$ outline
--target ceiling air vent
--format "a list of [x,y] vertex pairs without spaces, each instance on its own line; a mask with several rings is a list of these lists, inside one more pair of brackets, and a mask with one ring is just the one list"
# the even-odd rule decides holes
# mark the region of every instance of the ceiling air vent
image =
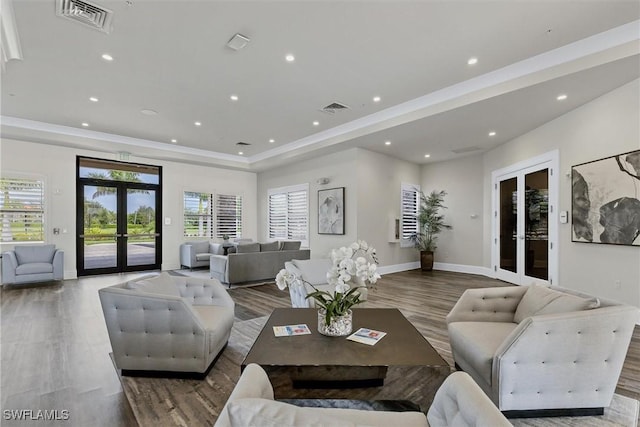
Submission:
[[320,111],[330,114],[334,114],[338,111],[349,109],[349,107],[343,104],[336,102],[334,102],[322,108]]
[[460,154],[472,152],[476,151],[481,150],[481,148],[476,146],[469,146],[471,147],[467,147],[456,149],[450,151],[456,154]]
[[112,23],[113,13],[112,11],[88,2],[80,0],[56,0],[56,13],[57,15],[83,24],[92,28],[106,33],[110,33],[112,28]]
[[237,142],[236,145],[239,146],[249,146],[252,144],[245,142]]

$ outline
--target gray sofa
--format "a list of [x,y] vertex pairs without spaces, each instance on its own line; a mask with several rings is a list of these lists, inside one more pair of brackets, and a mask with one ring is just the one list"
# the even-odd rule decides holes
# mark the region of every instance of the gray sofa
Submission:
[[300,242],[286,241],[288,242],[275,242],[266,243],[245,243],[236,245],[236,252],[226,255],[210,255],[210,276],[228,285],[239,283],[274,279],[279,271],[284,267],[285,262],[295,259],[310,259],[310,249],[300,249]]
[[64,268],[64,253],[61,249],[56,249],[54,244],[44,245],[23,245],[15,246],[14,250],[2,252],[2,284],[17,284],[63,280]]
[[466,373],[459,372],[451,374],[437,391],[432,405],[426,414],[417,411],[401,412],[373,411],[339,408],[320,408],[300,407],[274,400],[274,391],[265,372],[259,365],[249,364],[245,369],[220,414],[214,426],[220,427],[273,426],[347,426],[364,425],[368,426],[437,427],[455,426],[460,427],[507,427],[512,426],[490,400]]
[[218,254],[222,255],[224,252],[223,244],[214,243],[207,241],[195,241],[193,242],[186,242],[180,245],[180,263],[181,267],[191,268],[190,269],[209,266],[209,257],[213,254]]
[[502,287],[466,290],[447,317],[448,332],[455,364],[471,375],[498,407],[509,416],[525,416],[533,411],[540,415],[559,415],[565,413],[597,414],[610,405],[638,316],[638,308],[590,296],[563,288],[532,285],[528,287]]
[[223,286],[216,280],[169,276],[166,272],[156,276],[145,276],[129,282],[101,289],[99,295],[117,368],[123,370],[123,375],[146,375],[150,372],[178,372],[200,377],[205,376],[217,356],[225,346],[229,338],[234,319],[234,303]]

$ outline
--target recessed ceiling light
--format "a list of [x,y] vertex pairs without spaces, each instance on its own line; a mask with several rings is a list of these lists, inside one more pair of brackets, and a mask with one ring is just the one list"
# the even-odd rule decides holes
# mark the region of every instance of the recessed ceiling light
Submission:
[[100,100],[96,97],[90,97],[89,100],[93,102],[97,102]]
[[239,151],[238,153],[239,155],[243,155],[244,154],[243,151]]
[[237,95],[233,94],[230,97],[231,100],[234,101],[238,101],[238,99],[239,99]]
[[496,132],[494,131],[492,131],[487,135],[491,136],[495,136],[496,134]]
[[276,141],[273,139],[269,139],[269,143],[273,143]]
[[292,62],[295,61],[295,56],[292,54],[288,54],[285,56],[285,60],[288,62]]
[[151,116],[159,114],[158,113],[158,112],[154,110],[150,109],[142,109],[141,112],[142,114]]
[[173,143],[177,143],[179,141],[176,139],[171,139],[172,144]]
[[424,156],[425,158],[429,158],[430,156],[430,154],[425,154]]
[[84,121],[81,125],[84,127],[89,127],[89,124],[85,122]]
[[381,97],[379,96],[374,96],[373,98],[373,102],[377,102],[376,103],[381,101]]
[[313,124],[314,126],[318,126],[319,124],[319,122],[318,121],[314,121]]
[[195,124],[193,125],[197,126],[201,126],[201,122],[197,121],[193,123]]
[[559,95],[558,95],[556,99],[559,101],[566,100],[568,96],[565,94],[561,94]]
[[102,55],[102,58],[107,61],[113,61],[114,58],[109,54],[106,53]]
[[385,141],[385,145],[389,146],[390,144],[391,146],[391,141]]
[[472,57],[468,59],[467,64],[470,65],[474,65],[478,63],[478,58],[474,57]]

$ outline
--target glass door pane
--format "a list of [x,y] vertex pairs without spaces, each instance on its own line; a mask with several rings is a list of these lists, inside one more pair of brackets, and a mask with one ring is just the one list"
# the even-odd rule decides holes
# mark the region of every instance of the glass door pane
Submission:
[[82,263],[82,269],[87,270],[111,268],[117,268],[117,239],[118,235],[117,228],[118,221],[117,198],[117,186],[98,186],[84,185],[83,190],[83,226],[81,238],[83,252],[81,257]]
[[500,181],[499,188],[500,212],[499,222],[500,256],[499,265],[501,269],[513,272],[517,272],[518,257],[517,256],[517,195],[517,178],[516,177]]
[[157,236],[156,229],[156,191],[147,189],[134,189],[128,188],[126,205],[127,207],[127,219],[125,236],[127,239],[127,266],[153,265],[156,264],[156,240]]
[[548,169],[543,169],[532,173],[525,174],[525,210],[524,214],[525,226],[525,248],[524,252],[525,262],[525,275],[531,277],[548,280],[549,238],[548,234],[549,220],[549,200]]

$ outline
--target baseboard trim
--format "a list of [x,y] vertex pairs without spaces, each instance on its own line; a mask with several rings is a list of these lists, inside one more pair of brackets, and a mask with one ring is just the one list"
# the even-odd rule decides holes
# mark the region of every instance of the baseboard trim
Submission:
[[382,266],[377,268],[378,273],[382,275],[387,274],[405,271],[411,270],[415,269],[420,268],[420,261],[411,262],[407,263]]
[[480,266],[464,265],[447,263],[435,262],[434,265],[434,270],[438,270],[471,274],[482,275],[488,277],[494,277],[492,273],[490,268]]

